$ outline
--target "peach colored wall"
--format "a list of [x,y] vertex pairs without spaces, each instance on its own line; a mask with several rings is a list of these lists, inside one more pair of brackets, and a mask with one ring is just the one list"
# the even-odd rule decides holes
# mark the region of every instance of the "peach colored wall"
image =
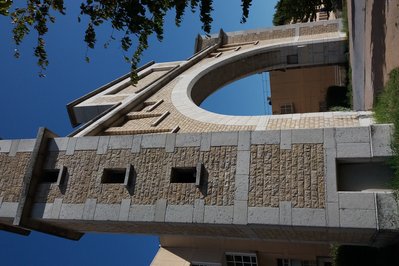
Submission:
[[320,102],[324,102],[328,86],[340,85],[341,77],[338,66],[320,66],[322,67],[295,69],[284,71],[276,71],[270,72],[270,81],[272,100],[272,108],[273,114],[280,114],[280,106],[289,103],[294,103],[294,112],[296,113],[319,112],[319,106]]
[[160,242],[163,247],[160,248],[151,265],[153,266],[162,265],[190,265],[189,262],[203,262],[212,263],[212,265],[225,265],[225,252],[242,253],[256,253],[258,261],[258,265],[277,266],[277,258],[289,258],[293,259],[315,261],[317,256],[326,257],[330,256],[330,247],[325,244],[288,243],[254,240],[226,239],[204,238],[169,236],[161,236]]

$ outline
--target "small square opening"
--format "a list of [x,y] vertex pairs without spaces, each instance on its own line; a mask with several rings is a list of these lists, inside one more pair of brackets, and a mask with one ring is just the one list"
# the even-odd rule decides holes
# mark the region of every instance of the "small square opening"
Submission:
[[101,183],[108,184],[123,184],[125,180],[126,173],[126,169],[125,168],[122,168],[118,169],[105,169],[103,170],[103,174],[101,179]]
[[43,183],[55,183],[57,182],[60,170],[61,169],[45,169],[43,172],[43,174],[40,182]]
[[287,64],[298,64],[298,55],[296,54],[292,55],[288,55],[287,58]]
[[172,167],[171,176],[171,183],[196,183],[196,167]]
[[392,169],[387,161],[369,160],[360,160],[337,160],[337,181],[338,191],[362,191],[385,190],[390,190],[394,174],[394,170]]

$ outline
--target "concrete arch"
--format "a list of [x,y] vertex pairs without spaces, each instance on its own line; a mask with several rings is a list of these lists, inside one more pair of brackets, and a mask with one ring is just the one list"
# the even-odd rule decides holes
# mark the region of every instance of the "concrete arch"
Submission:
[[[345,46],[346,38],[343,34],[338,36],[328,38],[315,35],[308,39],[302,41],[297,39],[293,41],[292,38],[281,39],[271,44],[270,43],[255,45],[249,48],[233,52],[211,60],[205,64],[184,74],[174,88],[172,94],[172,101],[175,107],[183,114],[191,118],[202,122],[232,125],[257,125],[266,121],[271,116],[231,116],[218,114],[210,112],[199,107],[200,103],[207,97],[215,91],[225,85],[255,73],[263,71],[325,65],[340,64],[345,63]],[[319,113],[318,116],[322,116],[326,113]]]

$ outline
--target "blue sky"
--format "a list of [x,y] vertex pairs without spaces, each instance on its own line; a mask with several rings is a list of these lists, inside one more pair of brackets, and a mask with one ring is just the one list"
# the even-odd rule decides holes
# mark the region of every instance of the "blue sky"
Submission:
[[[106,27],[99,29],[98,44],[96,50],[90,50],[88,54],[91,58],[91,63],[87,64],[84,60],[86,49],[83,42],[84,28],[84,20],[79,24],[76,19],[79,12],[79,1],[66,1],[68,16],[57,16],[56,25],[51,25],[46,38],[50,63],[45,78],[39,78],[35,59],[32,55],[36,37],[34,33],[29,36],[20,47],[21,58],[17,60],[13,58],[14,46],[12,42],[10,18],[0,17],[0,79],[1,97],[0,112],[2,123],[0,127],[0,139],[34,138],[39,127],[45,126],[62,137],[72,131],[65,107],[67,103],[128,72],[130,67],[123,59],[123,54],[118,42],[113,42],[107,50],[102,48],[111,33],[111,29]],[[78,243],[34,232],[28,238],[0,231],[0,254],[2,265],[148,265],[156,253],[159,244],[157,236],[118,235],[102,234],[86,234]],[[159,43],[155,37],[151,39],[149,50],[143,55],[142,64],[152,60],[157,62],[181,60],[191,57],[194,47],[194,40],[197,34],[202,32],[198,15],[187,10],[181,28],[174,27],[174,15],[172,11],[165,20],[165,34],[163,42]],[[247,81],[235,82],[231,89],[221,89],[203,103],[206,109],[225,114],[264,114],[265,105],[263,99],[261,75],[255,75]],[[220,0],[214,2],[212,32],[218,32],[220,28],[229,31],[270,27],[276,1],[254,0],[250,12],[250,16],[246,24],[240,24],[241,9],[239,0]],[[243,110],[237,110],[238,103],[247,102]]]

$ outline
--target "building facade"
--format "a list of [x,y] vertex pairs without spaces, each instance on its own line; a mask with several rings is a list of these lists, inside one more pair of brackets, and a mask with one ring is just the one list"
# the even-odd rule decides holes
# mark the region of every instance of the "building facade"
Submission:
[[[390,174],[383,162],[393,154],[390,147],[392,125],[374,125],[370,111],[303,113],[268,116],[230,116],[215,114],[199,108],[199,104],[210,94],[225,84],[260,71],[340,64],[344,62],[346,36],[341,31],[341,21],[332,20],[243,32],[221,33],[208,37],[198,36],[193,57],[180,62],[150,63],[137,70],[141,80],[134,86],[126,75],[78,99],[67,106],[72,124],[81,126],[67,137],[59,137],[46,129],[40,129],[36,139],[0,140],[0,228],[22,234],[35,230],[77,240],[86,232],[158,234],[161,240],[161,247],[152,265],[331,265],[329,250],[332,243],[381,246],[391,243],[397,235],[398,226],[397,203],[385,183]],[[370,166],[377,171],[358,170]]]

